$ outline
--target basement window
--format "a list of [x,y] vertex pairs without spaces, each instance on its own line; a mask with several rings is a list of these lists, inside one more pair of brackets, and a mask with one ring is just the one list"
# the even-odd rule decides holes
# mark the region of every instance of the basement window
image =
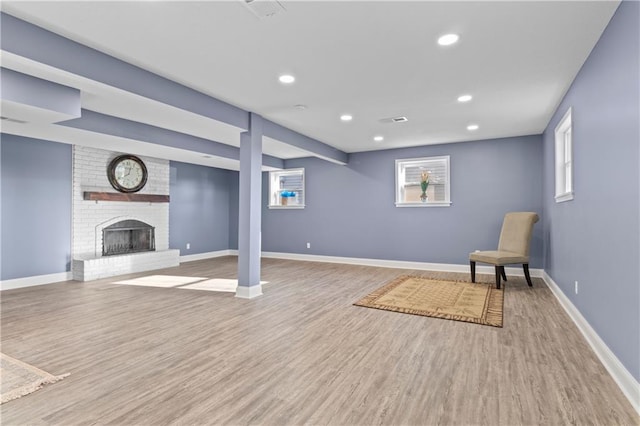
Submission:
[[269,172],[269,208],[298,209],[305,207],[305,190],[304,167],[297,169],[291,169]]
[[439,157],[428,157],[396,160],[396,199],[395,206],[400,207],[447,207],[451,205],[450,194],[450,156],[441,156]]
[[573,200],[573,178],[572,149],[572,110],[570,107],[555,129],[555,199],[556,203]]

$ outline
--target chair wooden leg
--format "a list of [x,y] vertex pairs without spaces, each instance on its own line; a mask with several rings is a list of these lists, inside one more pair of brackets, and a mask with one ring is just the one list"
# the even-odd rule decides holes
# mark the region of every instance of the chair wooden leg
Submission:
[[501,274],[502,278],[506,283],[507,279],[504,266],[499,267],[501,268]]
[[472,261],[470,261],[471,279],[472,283],[476,283],[475,282],[476,262]]
[[495,266],[496,287],[498,289],[502,288],[501,287],[501,270],[500,272],[501,267],[499,266]]
[[523,268],[526,280],[529,286],[532,287],[532,283],[529,271],[529,265],[527,264],[523,264]]

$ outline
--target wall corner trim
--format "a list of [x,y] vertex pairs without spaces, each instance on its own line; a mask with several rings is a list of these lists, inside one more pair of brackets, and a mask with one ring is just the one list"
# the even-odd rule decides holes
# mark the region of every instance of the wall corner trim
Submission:
[[639,415],[640,413],[640,384],[624,366],[591,326],[551,277],[544,270],[542,278],[555,296],[563,308],[575,324],[599,359]]
[[27,287],[49,284],[66,281],[69,281],[73,279],[71,271],[58,273],[35,276],[13,279],[0,281],[0,291],[8,290]]

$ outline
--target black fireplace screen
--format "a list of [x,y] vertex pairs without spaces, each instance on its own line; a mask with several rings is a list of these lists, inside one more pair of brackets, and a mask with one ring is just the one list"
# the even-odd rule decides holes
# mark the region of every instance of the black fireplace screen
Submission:
[[155,250],[155,238],[154,234],[155,228],[143,222],[135,220],[124,220],[104,228],[103,231],[103,246],[102,255],[106,256]]

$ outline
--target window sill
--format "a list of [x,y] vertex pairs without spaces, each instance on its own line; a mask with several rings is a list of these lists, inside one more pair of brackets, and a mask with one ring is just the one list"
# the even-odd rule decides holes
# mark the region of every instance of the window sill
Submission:
[[304,209],[306,205],[270,205],[267,207],[270,209]]
[[569,193],[559,194],[561,195],[556,195],[555,198],[556,203],[558,203],[573,200],[573,192],[567,192]]
[[400,203],[396,202],[395,205],[397,207],[451,207],[449,206],[453,203],[449,201],[450,202],[428,202],[404,203]]

